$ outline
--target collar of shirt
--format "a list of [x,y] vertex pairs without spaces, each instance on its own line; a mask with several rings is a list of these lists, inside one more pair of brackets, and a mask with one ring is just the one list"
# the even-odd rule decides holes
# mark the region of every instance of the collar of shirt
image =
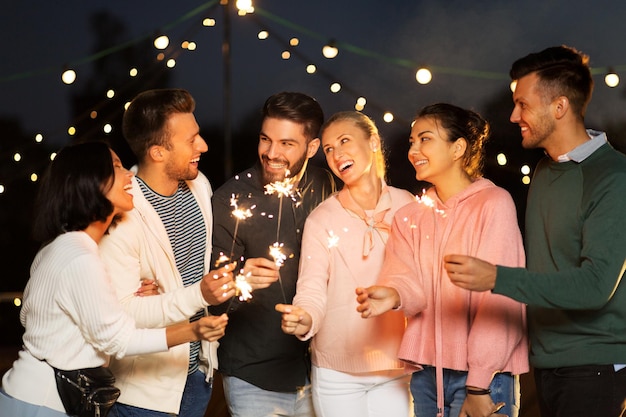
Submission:
[[558,162],[574,161],[578,163],[581,162],[592,154],[599,148],[607,142],[606,133],[587,128],[587,133],[590,138],[590,140],[578,146],[569,152],[558,157]]

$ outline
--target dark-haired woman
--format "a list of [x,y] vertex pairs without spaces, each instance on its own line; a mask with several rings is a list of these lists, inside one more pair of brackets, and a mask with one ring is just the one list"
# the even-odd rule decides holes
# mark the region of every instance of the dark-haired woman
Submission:
[[163,329],[137,329],[133,320],[124,313],[110,284],[106,270],[100,259],[97,245],[111,223],[133,207],[133,196],[128,192],[131,182],[132,173],[124,168],[119,158],[105,143],[89,142],[70,146],[62,150],[50,165],[40,187],[37,199],[34,229],[35,238],[43,244],[32,263],[29,280],[25,290],[20,318],[25,330],[23,337],[23,348],[13,366],[3,377],[0,395],[0,416],[42,417],[67,415],[58,394],[53,367],[63,370],[70,370],[106,366],[110,355],[118,357],[142,353],[164,351],[175,345],[201,339],[215,340],[223,335],[227,319],[223,317],[204,318],[195,323],[183,323]]
[[509,298],[488,292],[473,292],[459,288],[451,283],[443,267],[443,256],[450,253],[466,253],[502,265],[514,267],[524,265],[524,252],[514,204],[508,192],[482,177],[484,143],[489,134],[489,124],[478,113],[448,104],[435,104],[424,108],[417,116],[411,130],[409,156],[418,180],[433,184],[419,200],[400,209],[395,215],[382,269],[377,286],[357,290],[360,311],[363,317],[375,316],[393,308],[402,310],[409,319],[398,356],[413,372],[411,386],[416,416],[487,417],[503,406],[501,413],[513,417],[519,413],[518,375],[528,371],[525,306]]

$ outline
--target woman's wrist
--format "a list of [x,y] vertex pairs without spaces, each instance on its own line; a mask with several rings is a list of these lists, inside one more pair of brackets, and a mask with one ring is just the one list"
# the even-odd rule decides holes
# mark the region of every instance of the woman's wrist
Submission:
[[488,395],[492,394],[490,389],[486,389],[474,387],[466,387],[466,394],[471,395]]

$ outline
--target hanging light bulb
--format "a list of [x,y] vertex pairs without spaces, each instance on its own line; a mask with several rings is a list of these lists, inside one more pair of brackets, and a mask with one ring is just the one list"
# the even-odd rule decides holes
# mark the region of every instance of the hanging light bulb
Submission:
[[426,68],[420,68],[416,73],[416,78],[417,82],[424,85],[425,84],[429,84],[432,79],[432,75],[431,71]]
[[332,39],[328,44],[325,45],[322,49],[323,56],[329,59],[335,58],[338,54],[338,49],[335,45],[335,43]]
[[607,86],[613,88],[619,85],[619,77],[617,73],[611,68],[610,67],[604,79]]
[[166,35],[162,35],[157,37],[154,41],[154,45],[156,49],[163,50],[167,48],[169,44],[169,39]]
[[73,84],[75,81],[77,76],[75,71],[72,69],[66,69],[63,73],[61,78],[64,83],[68,85]]

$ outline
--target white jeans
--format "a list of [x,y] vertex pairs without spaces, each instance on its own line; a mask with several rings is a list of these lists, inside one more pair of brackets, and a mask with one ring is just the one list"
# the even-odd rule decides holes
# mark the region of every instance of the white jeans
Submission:
[[406,375],[400,370],[395,370],[358,374],[345,373],[325,368],[313,366],[312,371],[312,388],[314,409],[317,417],[408,417],[410,412],[410,400],[409,389],[410,375]]

